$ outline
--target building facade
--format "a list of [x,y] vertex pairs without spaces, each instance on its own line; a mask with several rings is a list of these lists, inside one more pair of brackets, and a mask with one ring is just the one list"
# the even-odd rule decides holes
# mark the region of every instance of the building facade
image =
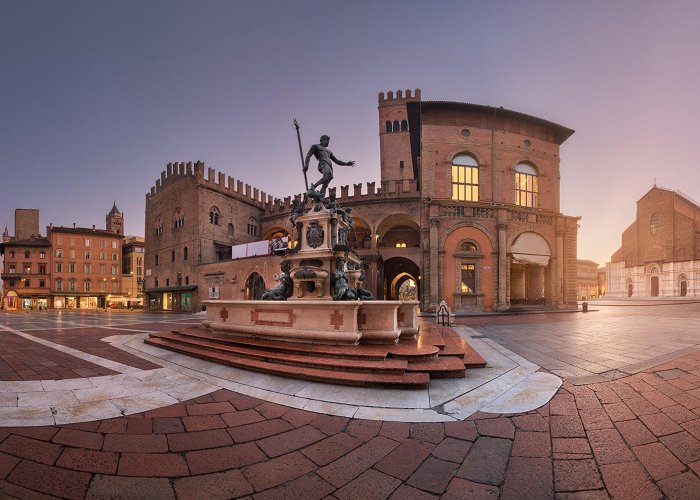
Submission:
[[128,236],[123,240],[122,249],[122,299],[117,306],[130,308],[143,306],[143,283],[145,275],[144,269],[145,251],[145,238],[136,236]]
[[602,292],[599,280],[599,265],[592,261],[579,259],[577,262],[577,300],[589,300],[602,296]]
[[107,217],[107,228],[116,221],[111,230],[88,228],[55,226],[51,223],[46,229],[46,236],[42,237],[39,232],[39,210],[17,209],[15,213],[15,236],[4,234],[0,251],[4,256],[4,264],[1,276],[7,286],[3,306],[8,310],[77,309],[90,309],[103,308],[122,298],[122,263],[123,217],[115,205]]
[[3,307],[7,310],[36,310],[48,307],[50,294],[50,277],[49,273],[50,253],[50,243],[48,239],[40,235],[39,226],[39,211],[34,209],[15,209],[15,236],[11,237],[6,229],[3,235],[2,253],[4,257],[2,276],[4,283],[4,292]]
[[[485,311],[524,308],[568,308],[576,305],[576,251],[578,218],[560,214],[560,146],[574,131],[548,121],[505,109],[471,104],[422,100],[420,90],[379,93],[378,106],[381,181],[333,188],[329,191],[344,206],[351,208],[354,225],[348,243],[364,260],[367,287],[379,298],[417,297],[423,309],[433,309],[443,298],[456,311]],[[288,235],[294,244],[288,219],[294,196],[278,199],[211,169],[200,163],[170,164],[146,197],[146,290],[151,308],[198,310],[200,301],[209,298],[245,299],[258,297],[260,289],[274,287],[281,259],[274,255],[231,260],[230,246]],[[175,307],[185,293],[188,306]]]
[[622,233],[622,245],[612,256],[610,262],[606,264],[608,297],[629,297],[645,299],[700,296],[700,205],[681,192],[655,186],[637,202],[636,220]]

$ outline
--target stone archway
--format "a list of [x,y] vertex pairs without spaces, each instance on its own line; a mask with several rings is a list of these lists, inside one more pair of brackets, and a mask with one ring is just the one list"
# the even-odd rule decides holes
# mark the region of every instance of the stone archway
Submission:
[[392,257],[384,262],[383,271],[384,269],[384,298],[388,300],[398,300],[400,287],[407,280],[413,280],[416,284],[418,298],[420,295],[420,270],[419,266],[409,259],[402,257]]
[[550,274],[551,260],[551,249],[545,238],[534,232],[523,232],[515,238],[511,246],[510,287],[510,299],[511,305],[522,306],[544,306],[552,297],[551,291],[547,285],[547,278]]
[[245,296],[246,300],[262,300],[262,295],[265,290],[265,283],[263,278],[260,274],[256,272],[252,272],[248,277],[246,281],[245,292]]

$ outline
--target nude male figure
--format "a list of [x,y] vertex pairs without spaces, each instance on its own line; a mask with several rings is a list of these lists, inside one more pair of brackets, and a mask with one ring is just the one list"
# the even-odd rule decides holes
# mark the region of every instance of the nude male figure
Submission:
[[320,139],[320,143],[312,146],[306,156],[304,166],[304,172],[308,171],[309,162],[312,155],[319,161],[318,169],[322,176],[319,180],[311,185],[309,191],[315,191],[316,186],[322,186],[318,193],[321,197],[325,197],[325,193],[329,183],[333,178],[333,169],[332,162],[342,166],[354,166],[354,161],[345,162],[338,160],[328,148],[330,137],[324,134]]

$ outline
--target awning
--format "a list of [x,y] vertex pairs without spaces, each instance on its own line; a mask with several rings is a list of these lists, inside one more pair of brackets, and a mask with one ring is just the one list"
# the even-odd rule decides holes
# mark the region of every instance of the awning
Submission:
[[513,262],[523,264],[530,264],[542,266],[547,266],[551,255],[551,250],[546,240],[541,236],[533,232],[525,232],[518,236],[514,242],[511,249]]

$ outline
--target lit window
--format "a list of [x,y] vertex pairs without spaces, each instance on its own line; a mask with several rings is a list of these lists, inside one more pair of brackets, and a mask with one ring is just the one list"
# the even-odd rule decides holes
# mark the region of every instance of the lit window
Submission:
[[45,259],[46,255],[44,251],[41,251],[40,254],[40,259]]
[[538,207],[538,194],[539,190],[538,175],[534,167],[528,164],[521,164],[516,165],[515,184],[515,204],[524,207]]
[[476,276],[475,269],[475,264],[461,264],[461,293],[474,293],[475,289]]
[[474,157],[466,155],[459,155],[454,158],[452,164],[451,171],[452,183],[452,199],[458,201],[479,201],[479,173],[478,164]]
[[398,241],[395,243],[395,247],[398,248],[406,248],[407,246],[406,242],[404,241]]
[[14,264],[9,266],[9,273],[11,274],[15,274],[16,272],[16,268]]

